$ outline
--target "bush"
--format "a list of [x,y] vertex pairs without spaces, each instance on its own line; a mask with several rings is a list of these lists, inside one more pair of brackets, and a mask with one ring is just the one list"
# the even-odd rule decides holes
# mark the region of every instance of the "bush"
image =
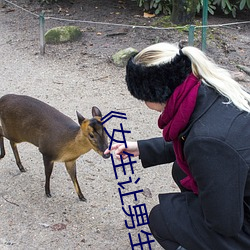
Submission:
[[230,0],[214,0],[213,4],[216,5],[220,6],[222,10],[225,14],[227,14],[231,13],[233,17],[236,17],[236,11],[239,10],[241,11],[242,10],[246,8],[250,9],[250,0],[242,0],[238,1]]
[[[224,14],[231,14],[235,19],[237,10],[241,11],[242,10],[247,8],[250,9],[250,0],[208,0],[208,10],[210,14],[214,15],[215,11],[218,5],[220,7]],[[147,11],[154,11],[155,14],[163,13],[164,14],[171,14],[172,4],[174,0],[136,0],[139,6],[144,8]],[[197,13],[201,12],[204,0],[199,0],[199,2],[197,6]],[[194,0],[190,0],[188,1],[192,1]]]
[[144,11],[155,12],[153,13],[157,15],[161,13],[167,15],[171,14],[171,12],[172,7],[171,0],[136,0],[139,7],[142,7],[146,10]]

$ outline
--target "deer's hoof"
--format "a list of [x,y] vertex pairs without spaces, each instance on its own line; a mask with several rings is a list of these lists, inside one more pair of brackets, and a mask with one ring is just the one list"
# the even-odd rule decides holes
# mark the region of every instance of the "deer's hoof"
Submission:
[[50,193],[46,193],[46,195],[49,199],[50,198],[52,197]]
[[79,201],[83,201],[86,202],[88,200],[83,196],[78,198],[81,200]]

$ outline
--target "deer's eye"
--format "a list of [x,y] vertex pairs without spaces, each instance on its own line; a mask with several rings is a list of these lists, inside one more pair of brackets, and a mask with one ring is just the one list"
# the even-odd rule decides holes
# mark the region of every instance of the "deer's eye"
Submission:
[[92,139],[94,139],[94,135],[93,134],[89,134],[89,137]]

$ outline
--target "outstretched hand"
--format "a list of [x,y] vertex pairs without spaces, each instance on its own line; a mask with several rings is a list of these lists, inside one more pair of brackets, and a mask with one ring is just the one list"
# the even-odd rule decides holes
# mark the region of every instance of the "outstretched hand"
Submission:
[[127,148],[126,148],[124,143],[119,143],[112,145],[111,149],[110,150],[108,149],[105,150],[104,154],[107,154],[114,150],[115,150],[114,154],[117,159],[120,159],[120,156],[122,156],[122,159],[125,159],[129,156],[123,153],[126,152],[132,154],[136,157],[140,156],[139,155],[138,143],[136,142],[126,142],[127,146]]

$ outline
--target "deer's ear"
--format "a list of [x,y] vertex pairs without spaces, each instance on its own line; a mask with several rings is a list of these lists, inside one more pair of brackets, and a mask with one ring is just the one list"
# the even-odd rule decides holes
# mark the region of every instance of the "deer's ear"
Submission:
[[76,111],[79,124],[81,125],[82,123],[85,119],[78,111]]
[[100,110],[98,110],[100,109],[95,106],[93,106],[92,109],[92,115],[93,117],[96,116],[102,117],[102,114]]

